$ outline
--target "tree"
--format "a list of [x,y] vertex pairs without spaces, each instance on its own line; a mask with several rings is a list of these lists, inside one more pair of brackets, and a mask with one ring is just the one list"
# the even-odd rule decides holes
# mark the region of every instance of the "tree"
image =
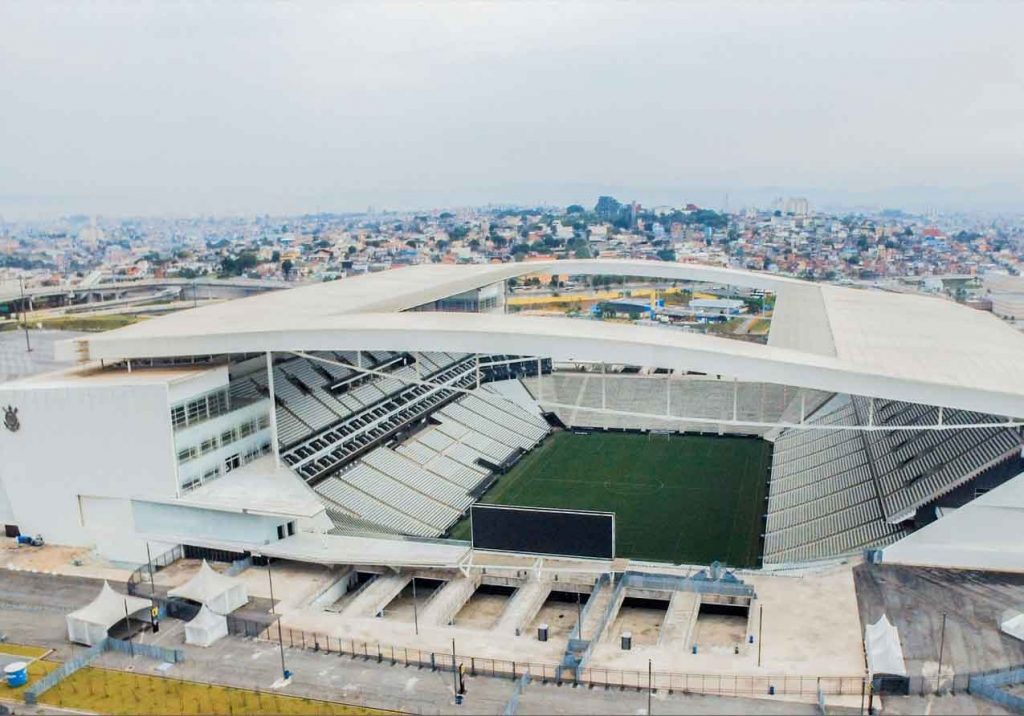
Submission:
[[566,209],[566,214],[581,214],[586,212],[586,209],[582,206],[578,204],[571,204]]
[[253,268],[260,262],[254,252],[247,251],[241,253],[237,258],[229,256],[225,256],[221,262],[220,271],[222,275],[232,276],[238,276],[242,275]]
[[273,250],[271,258],[271,262],[276,263],[280,262],[281,258],[280,250]]
[[281,264],[281,268],[285,279],[288,280],[291,274],[294,267],[293,263],[291,259],[285,259]]
[[676,255],[673,249],[662,249],[657,252],[658,258],[663,261],[672,262],[676,261]]
[[614,198],[610,196],[600,196],[595,207],[595,213],[600,217],[604,219],[613,219],[618,217],[623,205]]

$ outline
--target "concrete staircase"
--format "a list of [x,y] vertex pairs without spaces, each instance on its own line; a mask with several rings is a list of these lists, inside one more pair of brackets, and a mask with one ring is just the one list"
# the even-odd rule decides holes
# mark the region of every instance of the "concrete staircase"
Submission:
[[437,594],[433,595],[420,614],[419,619],[421,625],[430,626],[442,626],[450,624],[458,612],[472,596],[479,584],[479,576],[470,578],[459,576],[446,583]]
[[345,617],[367,617],[380,615],[384,609],[395,597],[399,595],[411,579],[411,575],[395,574],[388,574],[379,576],[359,592],[342,612]]
[[658,646],[672,645],[681,649],[689,649],[694,627],[698,616],[701,598],[699,594],[692,592],[677,591],[672,594],[659,634]]
[[514,635],[518,632],[521,633],[532,620],[545,602],[551,590],[551,584],[545,581],[529,580],[520,586],[509,601],[494,628],[497,633],[505,635]]

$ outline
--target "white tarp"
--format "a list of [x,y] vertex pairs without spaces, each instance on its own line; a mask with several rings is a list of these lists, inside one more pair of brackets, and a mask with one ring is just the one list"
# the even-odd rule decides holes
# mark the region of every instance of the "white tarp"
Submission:
[[227,621],[225,616],[215,613],[208,607],[204,605],[196,616],[185,625],[185,643],[204,647],[209,646],[228,634]]
[[204,559],[196,574],[187,583],[168,591],[168,596],[184,598],[206,606],[217,614],[226,615],[248,602],[247,590],[243,581],[215,572]]
[[881,618],[874,624],[869,624],[865,630],[865,643],[869,672],[873,675],[878,674],[906,676],[907,672],[897,628],[888,621],[887,616],[883,614]]
[[91,646],[103,640],[108,634],[110,628],[127,617],[126,615],[135,616],[140,612],[148,612],[151,606],[151,600],[138,597],[120,594],[113,590],[105,581],[98,596],[88,605],[66,616],[69,641]]
[[1018,639],[1024,640],[1024,613],[1015,613],[1002,621],[1000,626],[1002,632]]

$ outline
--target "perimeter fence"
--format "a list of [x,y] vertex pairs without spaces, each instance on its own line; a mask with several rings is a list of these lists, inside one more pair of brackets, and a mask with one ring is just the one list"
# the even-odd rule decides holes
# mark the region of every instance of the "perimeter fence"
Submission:
[[641,669],[633,670],[587,667],[576,669],[553,663],[511,660],[440,651],[433,651],[344,638],[284,627],[259,623],[244,624],[244,620],[235,618],[232,631],[275,643],[281,642],[284,647],[420,669],[449,672],[461,665],[469,676],[483,676],[519,680],[528,672],[532,682],[610,689],[733,696],[794,695],[816,699],[819,693],[828,696],[867,696],[868,682],[865,676],[819,676],[702,674]]

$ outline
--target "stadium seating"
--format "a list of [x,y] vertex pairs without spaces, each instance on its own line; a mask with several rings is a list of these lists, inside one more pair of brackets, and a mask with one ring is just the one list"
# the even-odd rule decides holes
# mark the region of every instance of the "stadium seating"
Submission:
[[[912,517],[918,507],[933,501],[976,476],[988,467],[1017,453],[1022,441],[1018,431],[999,426],[997,417],[963,410],[945,410],[942,417],[944,425],[995,423],[993,427],[967,430],[919,431],[873,431],[865,435],[875,468],[884,512],[888,522],[898,522]],[[890,426],[935,425],[939,419],[939,408],[894,401],[876,401],[872,410],[867,398],[854,398],[860,423],[867,424],[870,418],[874,423]]]
[[[720,423],[683,421],[682,416],[711,420],[732,420],[735,401],[737,419],[758,422],[776,422],[798,390],[789,387],[764,383],[737,383],[706,376],[657,376],[609,372],[604,378],[600,372],[559,372],[543,376],[540,387],[535,377],[523,379],[523,383],[541,404],[558,403],[571,408],[559,407],[552,409],[567,426],[618,428],[645,428],[691,432],[719,432]],[[752,426],[734,427],[722,426],[722,433],[763,434],[767,428]],[[659,417],[641,417],[637,415],[617,415],[597,412],[601,408]]]
[[[486,465],[499,465],[537,444],[549,431],[542,417],[483,387],[478,394],[467,394],[451,388],[469,389],[477,382],[476,360],[467,355],[434,352],[412,355],[373,351],[357,355],[351,352],[316,352],[321,361],[300,356],[278,361],[273,368],[278,433],[284,462],[311,484],[323,500],[338,530],[348,533],[390,532],[423,536],[440,536],[469,509],[473,492],[492,474]],[[231,379],[231,397],[246,401],[270,394],[266,371],[258,369]],[[393,449],[383,445],[396,432],[421,421],[433,415],[433,423]],[[360,364],[384,375],[354,370]]]
[[[1018,431],[995,425],[991,428],[940,431],[785,429],[776,435],[767,510],[763,562],[770,564],[827,559],[890,543],[907,533],[902,523],[914,517],[916,510],[974,477],[988,467],[1020,452],[1021,437]],[[868,398],[837,395],[826,402],[806,422],[820,427],[865,425],[888,426],[937,425],[939,408],[894,401],[875,401],[873,406]],[[995,417],[951,409],[942,416],[945,425],[997,422]],[[793,420],[792,409],[787,409],[787,420]]]
[[[468,509],[475,499],[472,494],[492,473],[481,461],[500,465],[518,452],[534,447],[548,432],[547,424],[538,416],[482,387],[446,405],[431,415],[435,422],[395,447],[378,446],[313,488],[347,515],[358,519],[362,528],[366,523],[379,524],[385,529],[422,536],[439,536],[449,529]],[[341,527],[349,525],[351,520],[336,523]]]

